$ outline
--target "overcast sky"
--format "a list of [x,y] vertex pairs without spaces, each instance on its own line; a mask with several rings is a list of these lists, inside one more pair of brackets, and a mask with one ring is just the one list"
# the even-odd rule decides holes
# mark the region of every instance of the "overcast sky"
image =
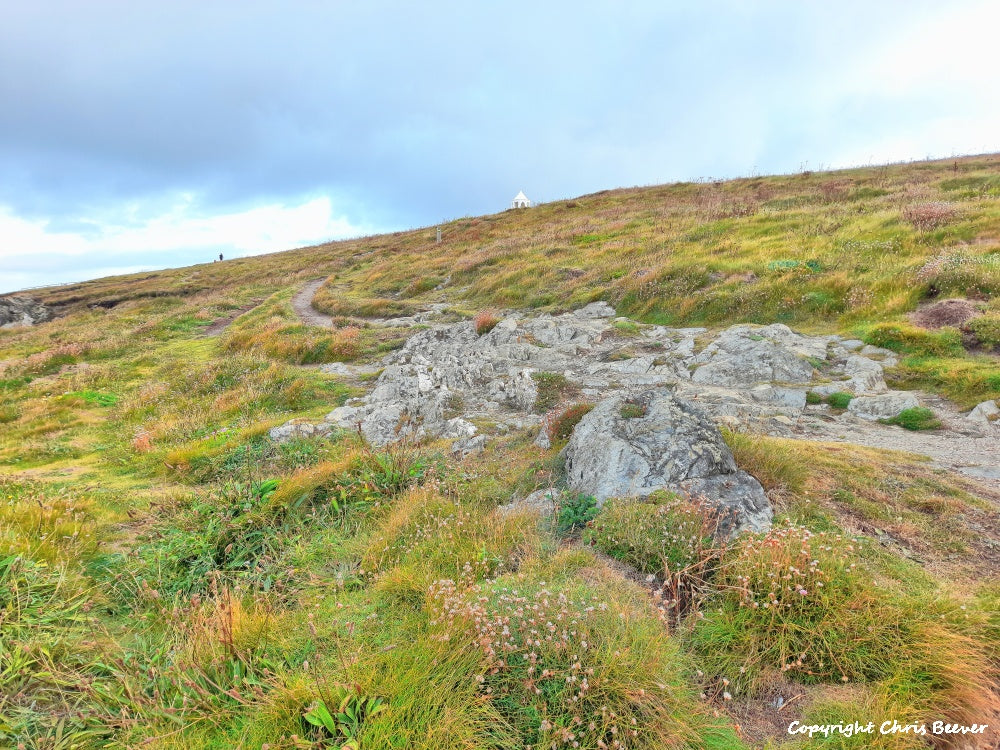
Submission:
[[331,239],[402,229],[503,209],[519,189],[535,200],[551,200],[614,187],[1000,151],[1000,97],[994,54],[1000,9],[996,1],[680,2],[399,2],[144,0],[0,0],[0,292],[52,283],[277,250]]

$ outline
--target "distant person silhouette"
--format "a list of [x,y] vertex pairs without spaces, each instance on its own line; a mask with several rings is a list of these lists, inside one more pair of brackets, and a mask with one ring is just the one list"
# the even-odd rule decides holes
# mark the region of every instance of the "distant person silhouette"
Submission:
[[223,255],[221,252],[219,255],[219,261],[222,261],[223,259]]

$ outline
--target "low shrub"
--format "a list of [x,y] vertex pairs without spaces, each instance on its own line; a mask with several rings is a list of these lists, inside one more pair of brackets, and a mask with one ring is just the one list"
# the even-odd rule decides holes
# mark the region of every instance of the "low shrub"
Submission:
[[569,394],[573,393],[575,389],[563,374],[551,372],[534,372],[531,376],[535,383],[537,393],[533,408],[536,413],[545,414],[553,409],[566,399]]
[[484,584],[465,589],[452,580],[438,580],[428,589],[427,602],[432,637],[449,644],[453,650],[471,649],[481,656],[474,679],[482,701],[491,704],[520,737],[520,746],[539,748],[629,748],[643,750],[704,746],[702,734],[710,723],[683,680],[682,658],[659,620],[645,607],[628,600],[628,590],[617,598],[599,588],[549,587],[528,582]]
[[483,310],[476,314],[473,320],[473,325],[477,335],[481,336],[486,334],[493,330],[501,319],[494,311]]
[[622,419],[636,419],[644,417],[647,411],[647,407],[643,404],[630,401],[625,401],[622,405],[620,411],[620,415]]
[[992,297],[1000,293],[1000,258],[995,251],[982,254],[973,254],[965,250],[949,250],[942,252],[928,260],[916,273],[916,280],[924,285],[927,294],[954,294],[964,297]]
[[958,211],[954,204],[947,202],[929,202],[909,205],[903,211],[903,218],[917,229],[921,231],[929,231],[948,224],[958,215]]
[[656,575],[664,581],[663,585],[670,607],[678,609],[689,606],[693,597],[702,591],[718,559],[721,549],[715,540],[720,518],[715,509],[698,499],[687,499],[664,493],[657,493],[647,498],[608,500],[585,532],[585,540],[596,548],[645,574]]
[[557,520],[557,527],[560,533],[565,534],[582,529],[598,515],[597,500],[592,496],[581,493],[565,493],[561,498],[558,505]]
[[592,403],[580,402],[569,406],[561,410],[557,410],[550,419],[546,419],[545,428],[551,442],[568,440],[576,426],[594,407]]
[[609,555],[645,573],[668,577],[672,572],[684,570],[701,562],[714,547],[713,536],[718,524],[716,516],[704,503],[684,499],[674,495],[657,494],[646,498],[611,499],[604,504],[585,536],[587,542]]
[[879,420],[882,424],[897,425],[909,430],[917,431],[922,430],[937,429],[943,426],[941,421],[937,419],[932,411],[925,407],[914,407],[902,411],[893,418]]
[[988,313],[988,314],[973,318],[966,323],[965,328],[974,335],[977,341],[984,349],[991,350],[1000,350],[1000,313]]
[[824,399],[821,395],[813,391],[809,391],[806,395],[806,403],[810,405],[815,405],[823,403]]
[[832,533],[814,533],[803,527],[782,526],[763,534],[743,537],[723,558],[714,583],[716,591],[704,607],[704,616],[694,619],[689,637],[707,672],[731,680],[734,690],[754,689],[770,673],[787,673],[805,682],[876,680],[889,674],[905,639],[900,624],[906,620],[890,610],[890,603],[867,572],[858,565],[854,540]]

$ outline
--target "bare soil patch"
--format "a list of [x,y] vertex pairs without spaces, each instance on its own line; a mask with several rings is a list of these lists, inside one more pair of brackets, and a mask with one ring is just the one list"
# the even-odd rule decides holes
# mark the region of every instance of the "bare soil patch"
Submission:
[[222,334],[237,318],[259,306],[262,300],[254,300],[233,311],[229,314],[212,322],[202,333],[202,337],[216,337]]
[[304,324],[322,327],[330,327],[332,323],[332,317],[319,312],[312,307],[312,300],[315,294],[324,283],[325,279],[316,279],[307,283],[292,297],[291,304],[294,312]]
[[970,300],[958,298],[939,301],[922,307],[910,315],[910,321],[917,326],[928,329],[936,329],[947,326],[960,327],[969,320],[981,314],[978,306]]

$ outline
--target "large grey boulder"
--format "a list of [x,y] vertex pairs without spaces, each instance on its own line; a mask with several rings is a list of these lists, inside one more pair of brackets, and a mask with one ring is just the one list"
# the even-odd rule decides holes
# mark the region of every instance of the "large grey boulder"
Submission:
[[[568,485],[574,490],[594,496],[601,503],[611,497],[646,496],[660,489],[704,496],[723,513],[720,534],[728,536],[744,530],[759,531],[767,529],[772,519],[771,507],[760,483],[738,467],[720,432],[704,411],[662,387],[636,392],[630,395],[618,393],[602,401],[578,423],[568,443],[565,454]],[[629,410],[642,412],[640,416],[623,416],[623,405]]]
[[19,296],[0,297],[0,328],[10,328],[28,326],[47,321],[53,317],[51,309],[33,298]]
[[890,419],[899,415],[902,411],[919,406],[919,401],[912,393],[901,391],[891,391],[880,395],[856,397],[849,402],[848,411],[856,416],[866,420],[873,421],[881,419]]
[[[835,336],[804,336],[781,324],[734,326],[713,337],[704,329],[641,326],[623,338],[614,309],[605,302],[597,302],[567,314],[534,316],[506,315],[491,331],[479,336],[471,321],[433,325],[412,335],[402,348],[389,354],[378,365],[324,365],[323,372],[353,378],[369,373],[380,373],[370,392],[327,414],[327,424],[362,433],[370,444],[380,446],[400,440],[445,439],[459,441],[454,448],[458,452],[481,449],[477,430],[486,430],[490,435],[537,426],[545,410],[562,409],[577,401],[597,402],[614,393],[638,389],[671,386],[676,394],[693,401],[720,422],[777,435],[790,435],[805,410],[808,389],[849,390],[857,395],[883,392],[882,366]],[[814,367],[836,382],[814,385]],[[536,443],[542,449],[550,448],[544,432]],[[537,405],[540,389],[545,397],[543,405]],[[696,354],[700,344],[708,339],[707,346]]]
[[696,366],[691,378],[694,382],[717,386],[746,388],[761,383],[784,383],[805,384],[812,380],[814,368],[807,358],[825,358],[827,340],[800,336],[781,323],[762,327],[743,325],[730,327],[691,361]]

